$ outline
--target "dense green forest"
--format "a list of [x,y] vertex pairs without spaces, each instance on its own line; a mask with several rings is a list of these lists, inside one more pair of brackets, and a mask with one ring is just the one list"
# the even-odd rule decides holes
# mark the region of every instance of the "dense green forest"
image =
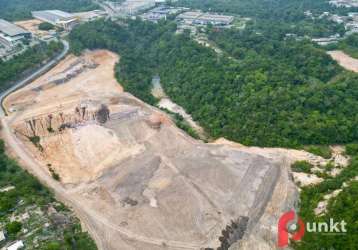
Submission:
[[308,41],[282,40],[276,39],[274,34],[266,36],[249,29],[239,32],[230,30],[226,31],[209,31],[209,37],[235,58],[217,55],[213,50],[199,45],[191,39],[188,33],[174,36],[175,24],[170,22],[163,22],[157,25],[136,20],[122,26],[109,21],[98,21],[79,26],[70,34],[73,49],[78,52],[85,48],[107,48],[121,54],[121,60],[116,70],[120,81],[128,91],[150,103],[156,102],[150,93],[151,79],[154,74],[159,74],[166,93],[176,102],[181,105],[214,137],[222,136],[245,144],[264,146],[296,146],[304,144],[318,144],[345,143],[358,139],[356,128],[358,124],[358,75],[342,70],[322,49],[317,48]]
[[42,43],[28,49],[23,53],[14,57],[14,58],[4,62],[0,60],[0,90],[6,89],[15,81],[19,79],[24,75],[28,73],[39,65],[46,60],[53,57],[55,54],[60,52],[63,48],[63,44],[59,42],[52,42],[48,44]]
[[19,167],[15,161],[11,159],[5,154],[4,143],[1,139],[0,141],[0,187],[4,187],[9,185],[13,185],[17,188],[13,190],[8,192],[1,193],[0,200],[0,216],[5,216],[9,214],[16,206],[19,200],[22,199],[27,204],[37,204],[41,206],[49,203],[53,201],[53,198],[49,191],[40,184],[35,178],[28,174]]
[[[11,186],[15,188],[6,192],[1,192],[0,199],[0,226],[3,222],[7,222],[9,217],[16,211],[31,206],[41,207],[45,212],[50,203],[56,203],[52,193],[30,174],[20,168],[17,163],[6,155],[5,151],[4,142],[0,139],[0,188]],[[40,250],[96,250],[97,248],[92,240],[87,233],[82,232],[80,224],[77,220],[72,219],[72,221],[63,231],[55,228],[50,230],[61,232],[63,232],[62,236],[57,234],[56,239],[47,242],[45,236],[40,245]],[[16,239],[16,235],[19,233],[22,226],[22,222],[14,222],[10,223],[7,223],[6,226],[8,237],[12,240]],[[41,233],[38,227],[34,233]],[[57,209],[67,209],[63,207]]]
[[98,8],[98,6],[94,4],[92,0],[57,0],[53,1],[47,0],[30,0],[26,1],[22,0],[0,0],[0,18],[8,20],[18,20],[27,19],[31,18],[31,11],[40,10],[55,9],[59,9],[65,11],[74,12],[90,10]]

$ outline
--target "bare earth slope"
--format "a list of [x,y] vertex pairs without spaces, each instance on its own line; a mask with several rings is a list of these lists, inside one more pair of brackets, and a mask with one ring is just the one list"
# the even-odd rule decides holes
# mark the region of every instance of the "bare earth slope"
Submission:
[[[219,238],[223,229],[233,221],[240,225],[240,230],[245,232],[244,240],[240,242],[243,248],[252,249],[253,243],[269,249],[274,247],[277,221],[282,212],[292,208],[297,198],[297,193],[289,175],[288,166],[295,158],[288,152],[275,153],[264,149],[254,150],[225,142],[206,144],[192,139],[174,125],[165,114],[124,92],[114,77],[114,66],[118,59],[116,55],[107,51],[88,52],[82,57],[69,56],[51,71],[29,85],[9,96],[4,103],[10,115],[3,119],[3,135],[13,150],[34,174],[54,190],[60,198],[71,205],[83,221],[101,249],[117,250],[136,249],[199,249],[207,247],[217,248],[220,244]],[[51,170],[61,177],[60,183],[51,178]],[[228,241],[235,241],[243,236],[239,234]]]
[[330,51],[327,53],[343,67],[348,70],[355,72],[358,72],[358,61],[357,59],[353,58],[342,51]]

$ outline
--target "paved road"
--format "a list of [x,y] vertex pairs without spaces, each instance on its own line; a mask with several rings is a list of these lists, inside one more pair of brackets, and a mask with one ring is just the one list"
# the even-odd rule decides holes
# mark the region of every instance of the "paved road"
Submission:
[[57,56],[49,62],[33,73],[29,76],[24,79],[19,81],[16,83],[10,88],[0,94],[0,102],[1,106],[0,111],[0,117],[1,117],[5,116],[6,112],[4,109],[2,104],[5,97],[6,97],[11,93],[29,83],[49,70],[65,57],[68,52],[70,47],[69,46],[68,42],[64,40],[61,40],[62,44],[63,43],[64,47],[63,51]]

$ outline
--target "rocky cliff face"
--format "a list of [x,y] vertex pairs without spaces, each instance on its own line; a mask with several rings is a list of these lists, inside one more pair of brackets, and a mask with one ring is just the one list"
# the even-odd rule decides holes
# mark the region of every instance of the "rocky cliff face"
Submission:
[[60,133],[69,128],[75,128],[82,125],[93,122],[100,123],[105,123],[110,117],[110,112],[108,108],[105,104],[101,104],[97,102],[91,101],[87,101],[81,103],[74,107],[72,111],[60,111],[56,110],[53,112],[42,114],[32,117],[27,118],[17,124],[15,128],[15,132],[27,137],[33,137],[35,136],[44,137]]

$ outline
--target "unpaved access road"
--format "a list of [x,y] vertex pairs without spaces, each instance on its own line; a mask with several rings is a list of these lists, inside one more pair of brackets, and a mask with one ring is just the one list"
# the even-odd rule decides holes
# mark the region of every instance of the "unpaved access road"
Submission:
[[64,47],[63,51],[53,59],[24,79],[21,80],[15,83],[12,87],[5,91],[0,94],[0,102],[1,106],[0,111],[0,118],[4,116],[5,115],[5,111],[2,104],[4,99],[10,94],[16,90],[29,83],[52,68],[54,66],[61,60],[65,57],[69,50],[69,43],[66,41],[62,40],[61,42],[63,43]]

